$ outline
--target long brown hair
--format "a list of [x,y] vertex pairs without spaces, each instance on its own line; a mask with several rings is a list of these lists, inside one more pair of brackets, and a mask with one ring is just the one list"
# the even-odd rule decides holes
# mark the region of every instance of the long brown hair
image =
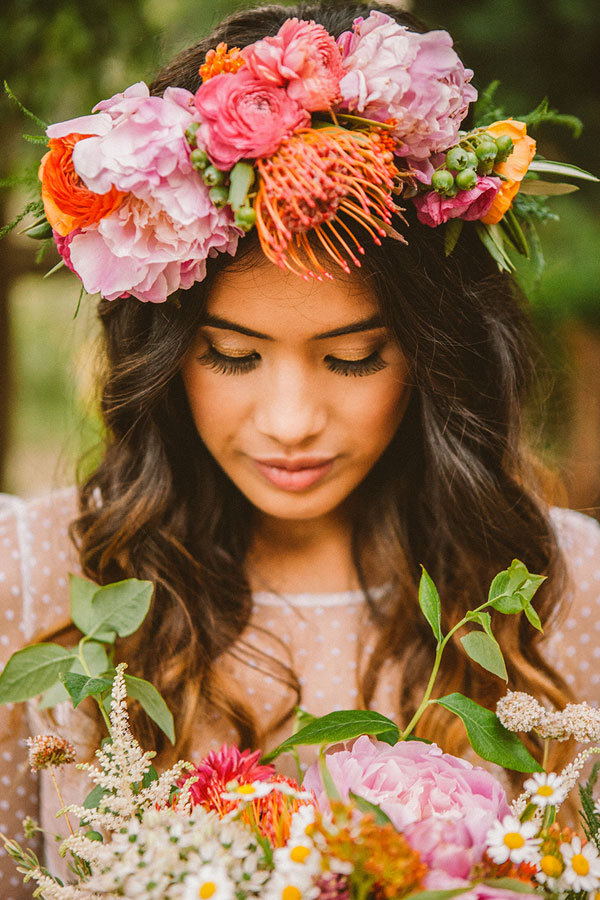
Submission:
[[[400,721],[407,721],[431,667],[434,649],[433,638],[416,605],[416,587],[422,563],[437,583],[443,598],[446,627],[484,597],[492,577],[518,555],[532,571],[550,575],[535,604],[546,626],[559,611],[564,566],[534,475],[521,449],[521,407],[533,378],[529,325],[518,290],[507,276],[499,272],[468,227],[450,258],[445,257],[441,230],[423,227],[408,208],[408,245],[387,239],[380,248],[370,244],[359,277],[367,280],[379,301],[382,318],[410,363],[413,391],[404,419],[390,446],[355,493],[359,510],[353,537],[354,564],[378,628],[378,645],[362,677],[361,704],[370,704],[384,662],[398,661],[397,706]],[[264,738],[250,708],[234,701],[219,678],[218,657],[233,646],[248,663],[251,651],[243,639],[253,607],[244,565],[252,536],[253,508],[213,460],[194,427],[180,375],[181,364],[202,320],[214,278],[226,266],[251,265],[257,241],[249,234],[233,260],[225,255],[209,261],[207,279],[179,296],[179,302],[153,305],[130,299],[99,303],[107,354],[107,374],[101,401],[108,440],[102,462],[81,488],[81,516],[72,526],[85,574],[101,584],[131,576],[152,580],[156,588],[151,610],[141,631],[119,648],[135,671],[154,682],[175,713],[178,738],[176,753],[185,753],[193,724],[210,707],[224,711],[238,731],[241,746],[254,746]],[[222,40],[239,47],[275,32],[290,15],[316,20],[337,36],[371,5],[323,3],[293,7],[267,6],[239,13],[224,21],[213,34],[179,56],[153,83],[154,94],[172,84],[194,90],[199,86],[198,70],[207,50]],[[569,696],[565,683],[543,660],[540,637],[525,620],[497,615],[493,626],[506,655],[511,686],[560,706]],[[438,685],[441,692],[461,690],[488,707],[504,692],[500,680],[468,663],[458,643],[449,647]],[[393,606],[382,610],[370,599],[366,574],[366,550],[378,558],[393,586]],[[464,745],[464,735],[438,707],[423,721],[422,732],[456,753]],[[301,697],[299,681],[286,663],[266,657],[260,662]],[[138,712],[133,723],[158,750],[167,751],[162,735]],[[418,31],[418,21],[389,7],[377,6]]]

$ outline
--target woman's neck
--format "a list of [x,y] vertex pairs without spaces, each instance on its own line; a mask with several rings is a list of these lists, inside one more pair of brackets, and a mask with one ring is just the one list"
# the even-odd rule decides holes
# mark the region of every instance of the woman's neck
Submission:
[[348,516],[337,512],[326,517],[304,521],[294,521],[262,517],[257,524],[251,549],[247,558],[247,574],[252,590],[272,590],[278,593],[304,593],[334,592],[355,589],[359,586],[358,579],[352,556],[352,524]]

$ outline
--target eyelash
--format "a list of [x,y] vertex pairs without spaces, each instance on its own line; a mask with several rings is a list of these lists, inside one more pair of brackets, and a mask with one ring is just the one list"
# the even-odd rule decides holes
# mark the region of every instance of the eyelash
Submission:
[[[211,368],[219,374],[236,375],[243,374],[253,370],[260,360],[259,354],[253,353],[243,357],[230,357],[219,352],[210,345],[206,352],[197,359],[200,363]],[[387,367],[378,350],[374,350],[369,356],[359,360],[341,360],[334,357],[325,357],[329,370],[336,374],[359,377],[373,374]]]

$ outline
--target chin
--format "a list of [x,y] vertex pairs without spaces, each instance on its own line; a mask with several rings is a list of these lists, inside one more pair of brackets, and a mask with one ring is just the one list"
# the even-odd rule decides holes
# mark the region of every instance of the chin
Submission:
[[338,493],[310,490],[302,492],[287,492],[274,490],[265,492],[245,491],[238,485],[247,498],[257,510],[266,515],[283,520],[294,521],[305,521],[326,516],[336,510],[348,496],[349,492]]

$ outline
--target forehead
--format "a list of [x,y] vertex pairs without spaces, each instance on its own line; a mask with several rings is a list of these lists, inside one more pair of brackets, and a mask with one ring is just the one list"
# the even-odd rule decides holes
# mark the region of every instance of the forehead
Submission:
[[210,291],[207,307],[207,315],[223,318],[275,337],[284,337],[289,334],[310,336],[337,328],[372,316],[378,312],[378,303],[373,289],[363,279],[341,273],[332,280],[305,280],[294,273],[281,269],[266,260],[251,266],[242,268],[230,267],[218,276]]

